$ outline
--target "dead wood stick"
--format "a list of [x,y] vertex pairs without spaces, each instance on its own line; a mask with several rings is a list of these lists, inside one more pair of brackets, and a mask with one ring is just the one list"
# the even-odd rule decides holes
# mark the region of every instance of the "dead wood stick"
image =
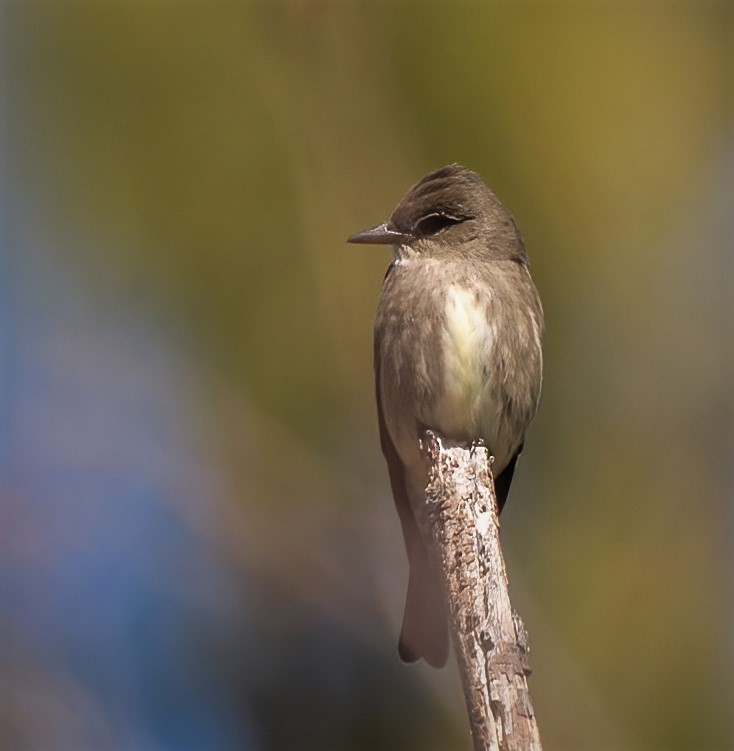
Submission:
[[453,639],[467,704],[475,751],[541,751],[538,729],[528,690],[527,634],[521,620],[512,608],[509,597],[507,576],[499,539],[499,520],[489,454],[485,447],[476,445],[469,448],[460,446],[445,447],[439,437],[430,430],[423,435],[422,448],[429,467],[429,481],[426,494],[429,522],[441,556],[444,580],[449,606]]

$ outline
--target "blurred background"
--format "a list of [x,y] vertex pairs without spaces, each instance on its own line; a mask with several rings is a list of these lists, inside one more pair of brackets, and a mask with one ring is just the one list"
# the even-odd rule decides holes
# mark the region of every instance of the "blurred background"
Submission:
[[546,310],[546,373],[542,406],[527,443],[502,528],[513,597],[530,633],[533,697],[545,748],[568,751],[734,750],[734,533],[732,449],[734,166],[734,16],[727,2],[141,2],[7,2],[2,5],[0,268],[2,513],[0,746],[9,751],[252,751],[472,748],[456,670],[401,665],[395,652],[408,570],[377,437],[371,366],[373,315],[389,249],[345,246],[346,235],[385,219],[406,189],[430,169],[458,160],[478,171],[513,212],[523,232]]

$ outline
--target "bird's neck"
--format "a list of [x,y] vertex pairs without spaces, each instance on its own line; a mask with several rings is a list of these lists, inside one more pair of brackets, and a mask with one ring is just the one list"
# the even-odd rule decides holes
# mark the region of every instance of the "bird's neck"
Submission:
[[420,255],[420,253],[410,246],[405,244],[393,246],[393,264],[397,266],[402,266],[407,265],[413,261],[417,260]]

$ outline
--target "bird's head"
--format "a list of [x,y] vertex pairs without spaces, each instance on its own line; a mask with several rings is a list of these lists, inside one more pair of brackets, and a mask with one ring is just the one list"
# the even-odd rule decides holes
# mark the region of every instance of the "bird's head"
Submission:
[[407,246],[412,252],[434,256],[462,253],[481,256],[491,260],[509,259],[524,263],[527,259],[520,234],[512,216],[476,173],[458,164],[452,164],[430,173],[409,189],[395,209],[388,221],[349,237],[347,242],[356,243],[393,245],[398,249]]

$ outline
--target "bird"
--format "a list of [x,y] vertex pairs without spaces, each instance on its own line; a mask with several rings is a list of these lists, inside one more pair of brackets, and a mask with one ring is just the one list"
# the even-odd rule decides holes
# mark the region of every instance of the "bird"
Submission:
[[451,164],[424,176],[406,192],[387,221],[348,237],[348,243],[392,245],[392,258],[382,283],[374,326],[375,387],[380,441],[401,526],[409,564],[409,580],[398,650],[402,661],[413,662],[422,658],[433,667],[443,667],[448,657],[448,612],[442,581],[439,556],[427,525],[424,499],[429,474],[420,449],[421,432],[431,429],[444,439],[466,445],[482,442],[494,458],[492,466],[499,511],[505,506],[516,464],[540,399],[543,366],[542,343],[544,324],[542,305],[531,275],[523,238],[511,213],[475,172],[459,164]]

